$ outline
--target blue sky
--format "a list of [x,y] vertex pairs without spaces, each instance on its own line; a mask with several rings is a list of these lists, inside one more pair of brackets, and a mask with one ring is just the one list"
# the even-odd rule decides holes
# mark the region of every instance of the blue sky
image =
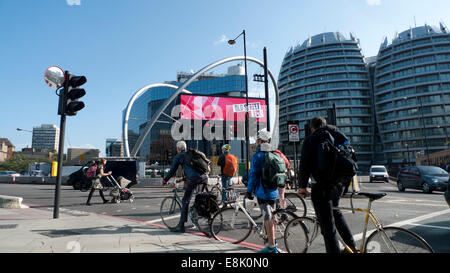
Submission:
[[242,43],[230,47],[225,41],[235,37],[245,28],[247,36],[247,55],[262,60],[262,48],[267,47],[269,68],[277,78],[282,59],[289,48],[316,34],[338,31],[348,38],[351,31],[359,39],[365,56],[376,56],[380,44],[385,36],[390,42],[396,31],[401,32],[416,24],[420,26],[425,24],[436,25],[441,21],[450,26],[450,0],[320,0],[312,1],[290,0],[277,1],[261,0],[229,0],[225,1],[203,0],[182,1],[178,0],[156,1],[152,0],[0,0],[0,137],[9,138],[18,150],[31,144],[31,133],[15,131],[17,127],[29,130],[42,124],[59,124],[60,118],[57,114],[57,98],[53,89],[46,86],[42,76],[47,67],[56,65],[77,75],[86,75],[88,82],[83,86],[87,93],[81,100],[85,102],[86,108],[80,111],[77,116],[67,118],[65,147],[86,147],[97,148],[104,152],[106,138],[121,138],[121,122],[122,112],[131,96],[143,86],[175,79],[177,71],[199,70],[208,64],[226,57],[242,55]]

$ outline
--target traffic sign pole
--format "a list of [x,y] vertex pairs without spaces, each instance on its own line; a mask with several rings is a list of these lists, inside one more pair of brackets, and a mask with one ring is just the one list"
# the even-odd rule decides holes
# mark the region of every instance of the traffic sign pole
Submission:
[[294,172],[295,188],[296,192],[298,190],[298,186],[297,165],[297,143],[300,139],[299,134],[299,121],[295,121],[291,120],[289,121],[288,122],[288,137],[290,142],[293,142],[294,148]]

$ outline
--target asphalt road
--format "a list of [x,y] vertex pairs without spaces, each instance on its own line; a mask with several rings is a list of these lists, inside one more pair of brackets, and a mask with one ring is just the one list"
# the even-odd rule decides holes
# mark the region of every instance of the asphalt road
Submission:
[[[373,203],[372,210],[383,225],[394,225],[403,227],[420,235],[429,243],[436,252],[450,253],[450,209],[445,200],[442,192],[435,192],[427,194],[414,190],[408,190],[404,192],[398,192],[394,183],[368,183],[366,179],[362,178],[360,184],[360,191],[375,193],[387,193],[387,196]],[[161,202],[163,198],[172,194],[171,188],[133,188],[135,199],[133,203],[125,202],[117,204],[110,203],[104,204],[96,191],[91,201],[92,206],[85,205],[89,193],[74,190],[68,186],[62,186],[60,207],[64,209],[102,214],[145,222],[150,221],[154,223],[162,224],[159,212]],[[49,185],[0,184],[0,194],[23,197],[23,203],[34,206],[53,207],[55,186]],[[361,238],[364,216],[360,213],[343,212],[356,239]],[[354,207],[367,208],[367,199],[354,198]],[[246,242],[263,245],[262,239],[252,233]],[[314,215],[311,202],[307,199],[308,216]],[[349,198],[343,198],[340,205],[346,207],[350,205]],[[317,252],[323,252],[323,249],[318,249]],[[374,228],[369,226],[369,231]]]

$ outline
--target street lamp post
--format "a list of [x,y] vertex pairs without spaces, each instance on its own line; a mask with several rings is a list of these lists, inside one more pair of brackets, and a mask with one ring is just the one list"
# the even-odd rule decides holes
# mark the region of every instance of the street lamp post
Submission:
[[430,165],[429,150],[428,143],[425,131],[424,113],[423,112],[423,105],[421,97],[418,97],[420,105],[421,110],[422,124],[422,134],[424,138],[425,142],[427,158],[427,162],[429,166]]
[[23,129],[19,128],[15,129],[18,131],[24,131],[33,133],[33,131]]
[[407,154],[408,160],[407,164],[409,167],[410,161],[409,150],[408,143],[405,143],[405,146],[407,150]]
[[246,170],[247,178],[249,175],[249,127],[248,123],[249,119],[248,104],[248,95],[247,64],[246,41],[246,37],[245,28],[236,38],[228,41],[228,44],[233,45],[236,43],[236,39],[243,35],[244,45],[244,59],[245,77],[245,81],[246,101],[245,124],[245,131],[246,151]]

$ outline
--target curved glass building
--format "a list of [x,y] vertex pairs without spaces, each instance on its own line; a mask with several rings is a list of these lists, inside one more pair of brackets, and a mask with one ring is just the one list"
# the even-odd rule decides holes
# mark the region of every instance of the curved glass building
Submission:
[[[178,100],[174,100],[165,110],[165,114],[160,117],[147,136],[138,152],[138,156],[143,157],[149,162],[153,163],[155,162],[171,164],[170,160],[176,153],[174,141],[171,134],[171,129],[173,121],[167,116],[171,116],[171,110],[176,104]],[[135,145],[140,135],[144,133],[146,125],[153,117],[160,107],[176,90],[168,87],[154,87],[137,98],[131,109],[128,125],[128,144],[131,151]],[[211,73],[200,76],[197,80],[192,82],[186,89],[196,95],[227,96],[240,97],[245,95],[245,83],[244,68],[239,65],[228,67],[228,74],[215,74]],[[217,154],[221,152],[220,148],[222,143],[203,140],[198,141],[190,140],[187,143],[189,147],[195,147],[203,151],[208,156]],[[165,82],[179,87],[195,73],[186,72],[178,72],[176,81],[171,81]],[[233,151],[235,155],[241,158],[241,152],[239,148],[241,141],[232,140]],[[125,114],[125,110],[123,110],[123,117]]]
[[446,149],[446,144],[450,130],[447,125],[450,121],[450,35],[445,27],[441,24],[439,28],[427,25],[410,29],[400,33],[393,40],[389,45],[386,38],[381,45],[377,59],[374,80],[375,109],[378,127],[388,165],[395,165],[415,162],[416,157],[430,154],[438,150]]
[[304,127],[305,122],[315,116],[322,116],[327,117],[327,110],[336,104],[336,119],[338,128],[349,137],[357,152],[358,160],[361,170],[367,170],[373,161],[374,126],[372,108],[372,94],[370,86],[368,69],[366,64],[357,38],[350,34],[350,39],[345,38],[340,32],[318,34],[308,39],[301,44],[292,48],[286,53],[282,63],[278,81],[278,85],[280,92],[280,140],[286,154],[292,157],[293,153],[293,145],[288,142],[287,120],[298,120],[301,129],[300,137],[304,138],[305,134]]

